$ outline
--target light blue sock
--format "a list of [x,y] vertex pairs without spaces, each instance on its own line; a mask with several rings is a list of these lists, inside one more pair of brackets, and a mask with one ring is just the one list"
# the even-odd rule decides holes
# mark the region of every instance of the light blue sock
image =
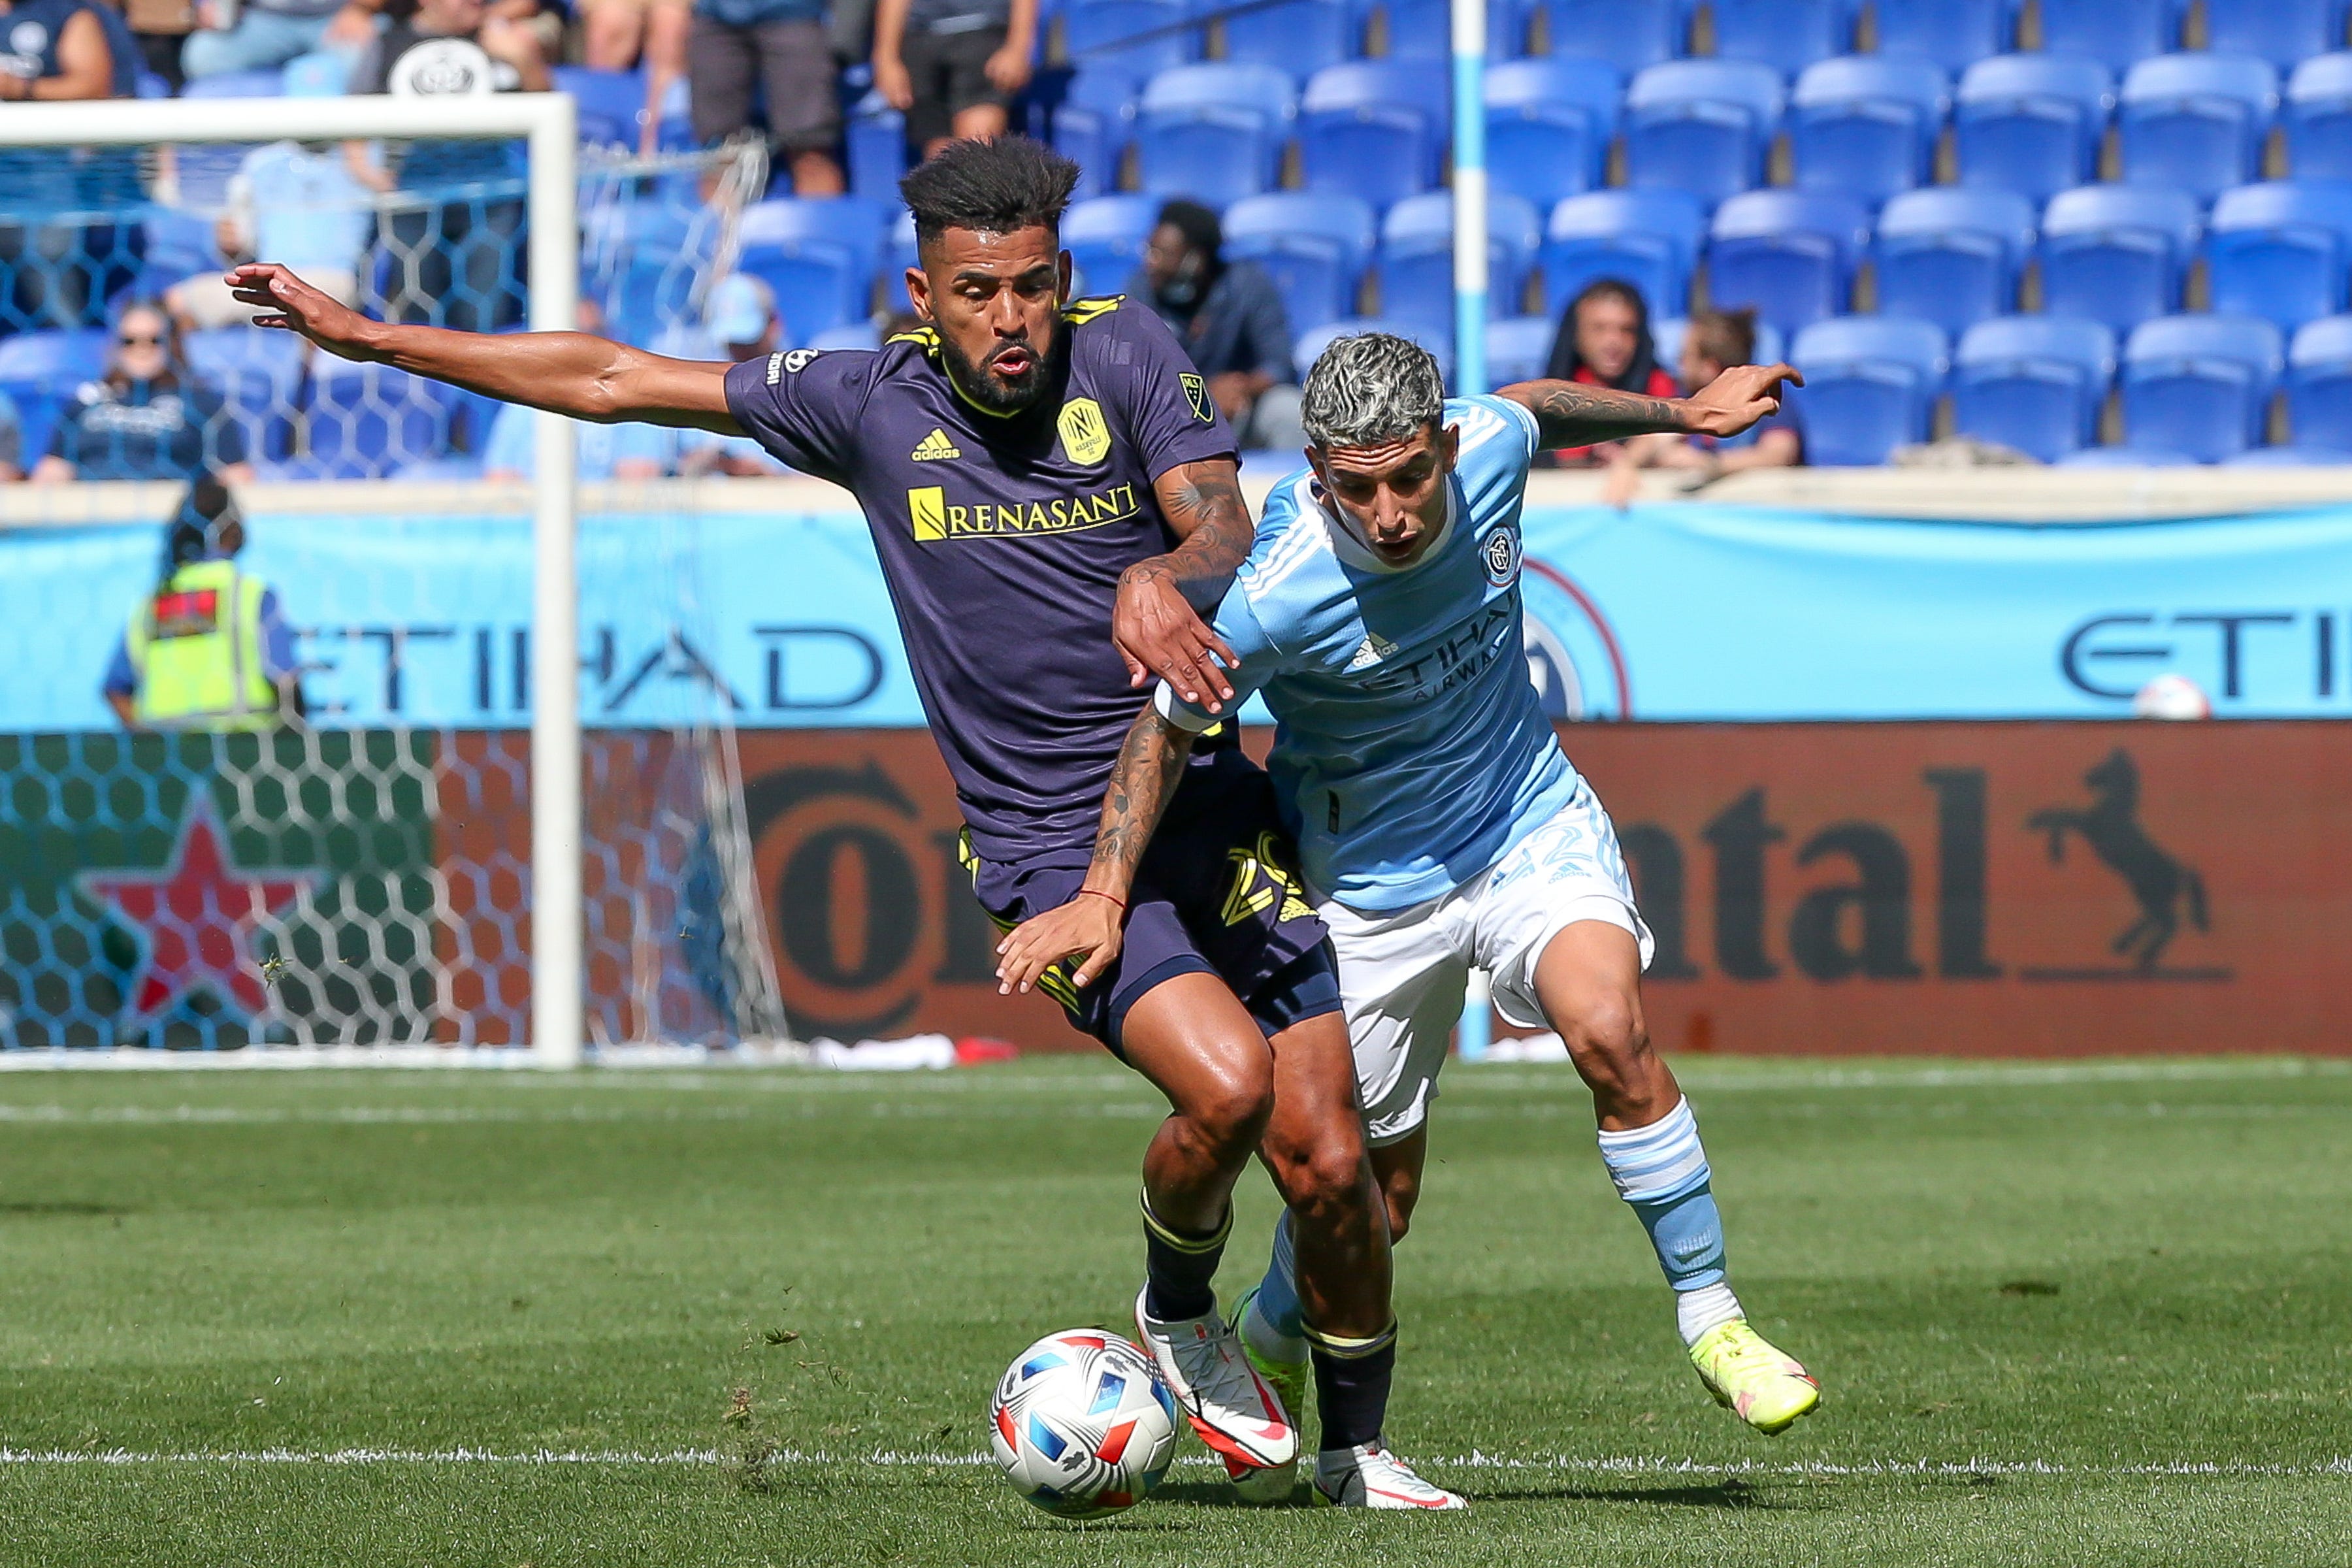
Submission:
[[1306,1353],[1302,1310],[1296,1286],[1296,1268],[1291,1215],[1286,1210],[1276,1226],[1268,1268],[1255,1299],[1250,1322],[1244,1324],[1244,1331],[1252,1334],[1262,1353],[1288,1361],[1303,1360]]
[[[1737,1302],[1725,1285],[1726,1256],[1720,1216],[1709,1186],[1710,1172],[1692,1112],[1685,1099],[1663,1120],[1643,1128],[1598,1133],[1602,1158],[1615,1186],[1644,1225],[1669,1285],[1710,1320],[1698,1331],[1739,1314]],[[1686,1341],[1696,1338],[1691,1321],[1681,1323]]]

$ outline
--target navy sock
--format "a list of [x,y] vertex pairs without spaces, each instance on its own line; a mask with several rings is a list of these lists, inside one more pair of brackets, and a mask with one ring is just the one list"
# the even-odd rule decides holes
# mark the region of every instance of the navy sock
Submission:
[[1148,1193],[1141,1202],[1147,1252],[1146,1312],[1159,1321],[1174,1321],[1206,1316],[1217,1306],[1213,1284],[1233,1222],[1230,1209],[1215,1231],[1207,1235],[1187,1235],[1166,1225],[1153,1213]]
[[1393,1322],[1387,1331],[1369,1341],[1347,1341],[1321,1334],[1310,1327],[1306,1329],[1315,1373],[1320,1428],[1319,1447],[1324,1452],[1379,1443],[1396,1363],[1396,1331]]

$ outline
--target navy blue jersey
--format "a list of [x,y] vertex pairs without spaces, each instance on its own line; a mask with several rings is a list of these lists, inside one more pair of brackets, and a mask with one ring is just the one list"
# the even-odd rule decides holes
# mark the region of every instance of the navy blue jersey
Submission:
[[877,352],[800,350],[742,362],[726,374],[728,405],[740,426],[783,463],[850,488],[869,521],[924,709],[952,774],[975,848],[987,860],[1005,864],[1089,856],[1110,768],[1141,700],[1110,637],[1118,580],[1129,566],[1174,547],[1151,482],[1180,464],[1234,455],[1234,439],[1173,335],[1153,312],[1113,297],[1068,304],[1060,385],[1018,414],[999,415],[972,404],[949,378],[929,329],[894,337]]

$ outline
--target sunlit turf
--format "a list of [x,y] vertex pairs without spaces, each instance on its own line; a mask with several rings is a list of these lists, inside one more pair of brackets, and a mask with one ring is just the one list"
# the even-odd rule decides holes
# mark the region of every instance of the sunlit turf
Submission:
[[[1076,1058],[939,1075],[870,1077],[785,1072],[0,1074],[0,1562],[35,1563],[2333,1563],[2352,1556],[2352,1068],[2273,1060],[2035,1064],[1680,1062],[1714,1160],[1738,1286],[1760,1326],[1822,1376],[1825,1408],[1777,1441],[1751,1435],[1707,1400],[1681,1356],[1654,1261],[1598,1164],[1586,1096],[1564,1069],[1457,1067],[1437,1111],[1428,1194],[1397,1273],[1404,1340],[1391,1438],[1477,1503],[1468,1516],[1381,1518],[1230,1507],[1213,1469],[1188,1464],[1131,1514],[1080,1531],[1029,1510],[982,1463],[982,1403],[1007,1357],[1047,1329],[1121,1320],[1138,1282],[1137,1159],[1157,1111],[1148,1089],[1100,1058]],[[1253,1176],[1223,1283],[1237,1291],[1259,1268],[1271,1202]]]

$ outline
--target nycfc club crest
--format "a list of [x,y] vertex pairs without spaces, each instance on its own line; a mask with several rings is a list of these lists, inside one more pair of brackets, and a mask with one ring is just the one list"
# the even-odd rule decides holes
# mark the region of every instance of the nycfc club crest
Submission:
[[1102,462],[1110,448],[1110,436],[1099,405],[1092,398],[1077,398],[1065,405],[1056,422],[1066,458],[1074,466],[1092,467]]
[[1482,550],[1487,576],[1492,585],[1502,586],[1511,582],[1517,573],[1519,558],[1517,538],[1508,529],[1497,529],[1489,536]]
[[1195,416],[1203,423],[1213,423],[1215,416],[1206,391],[1204,377],[1197,374],[1187,372],[1179,374],[1180,384]]

